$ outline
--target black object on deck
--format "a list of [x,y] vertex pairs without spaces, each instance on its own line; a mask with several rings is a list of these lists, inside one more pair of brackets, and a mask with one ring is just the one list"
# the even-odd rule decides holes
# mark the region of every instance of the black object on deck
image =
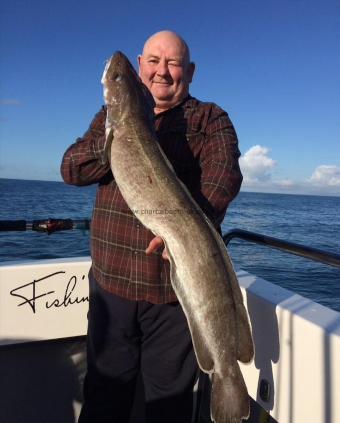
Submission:
[[77,229],[88,230],[90,227],[90,220],[86,219],[81,220],[63,219],[46,219],[42,220],[35,220],[31,221],[21,220],[0,220],[0,232],[5,231],[25,231],[30,230],[40,232],[45,232],[48,234],[58,231]]

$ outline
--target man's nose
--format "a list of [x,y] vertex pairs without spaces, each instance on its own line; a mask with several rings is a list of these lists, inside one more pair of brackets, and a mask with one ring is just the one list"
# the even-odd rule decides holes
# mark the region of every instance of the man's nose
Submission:
[[157,70],[157,74],[161,76],[164,76],[169,75],[169,70],[168,65],[166,60],[160,60],[158,63]]

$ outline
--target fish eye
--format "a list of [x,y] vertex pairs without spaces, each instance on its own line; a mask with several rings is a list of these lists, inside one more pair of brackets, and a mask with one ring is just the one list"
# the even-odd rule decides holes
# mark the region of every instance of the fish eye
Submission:
[[122,80],[122,75],[118,73],[114,73],[112,76],[111,80],[114,81],[118,82]]

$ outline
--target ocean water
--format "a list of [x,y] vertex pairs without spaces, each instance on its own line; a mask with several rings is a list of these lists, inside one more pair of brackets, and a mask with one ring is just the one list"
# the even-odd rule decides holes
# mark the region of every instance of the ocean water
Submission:
[[[223,233],[236,228],[260,233],[336,253],[340,254],[340,197],[309,196],[253,193],[241,192],[231,205],[222,226]],[[228,249],[236,269],[243,269],[285,288],[289,289],[340,312],[340,268],[336,268],[244,241],[235,239],[230,242]],[[0,220],[63,218],[80,219],[90,218],[97,186],[81,187],[68,186],[61,182],[52,182],[0,179]],[[31,231],[23,232],[0,232],[0,261],[73,257],[89,255],[89,231],[74,230],[54,233],[50,235]]]

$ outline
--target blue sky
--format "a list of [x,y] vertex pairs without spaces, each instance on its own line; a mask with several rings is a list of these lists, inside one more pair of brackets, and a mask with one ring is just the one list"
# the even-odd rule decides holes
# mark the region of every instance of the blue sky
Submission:
[[122,50],[136,65],[136,57],[149,35],[161,29],[172,29],[181,34],[190,46],[192,58],[196,64],[196,71],[190,94],[202,100],[216,102],[228,112],[237,130],[242,154],[241,165],[244,176],[243,191],[276,192],[340,195],[340,1],[292,0],[246,0],[197,2],[193,1],[121,1],[107,0],[87,1],[61,0],[57,2],[13,0],[2,0],[1,10],[0,115],[0,177],[26,179],[61,180],[59,173],[60,162],[65,149],[85,132],[93,116],[103,102],[100,80],[106,59],[116,50]]

